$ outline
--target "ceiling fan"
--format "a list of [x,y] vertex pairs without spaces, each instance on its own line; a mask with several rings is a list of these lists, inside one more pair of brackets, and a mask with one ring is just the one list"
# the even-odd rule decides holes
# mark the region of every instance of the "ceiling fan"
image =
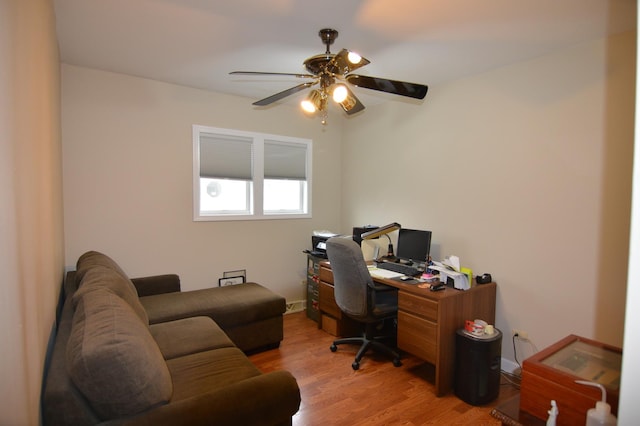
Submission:
[[257,106],[266,106],[305,89],[319,84],[319,88],[311,90],[307,98],[301,102],[302,109],[309,114],[319,113],[322,118],[322,124],[326,124],[328,98],[332,98],[349,115],[362,111],[365,107],[345,83],[346,82],[354,86],[417,99],[424,99],[429,86],[424,85],[375,77],[353,74],[351,72],[371,62],[356,53],[345,49],[336,54],[330,53],[330,47],[338,36],[338,31],[329,28],[319,30],[319,35],[326,47],[326,52],[307,58],[303,63],[309,74],[248,71],[232,71],[231,75],[270,75],[291,76],[311,80],[252,103]]

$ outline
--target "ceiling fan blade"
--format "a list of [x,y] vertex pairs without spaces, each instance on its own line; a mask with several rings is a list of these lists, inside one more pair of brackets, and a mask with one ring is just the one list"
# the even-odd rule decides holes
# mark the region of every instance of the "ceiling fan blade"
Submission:
[[342,108],[348,115],[352,115],[361,111],[365,109],[365,107],[355,95],[348,87],[347,89],[348,95],[346,100],[339,104]]
[[265,72],[245,71],[233,71],[228,74],[233,75],[269,75],[290,76],[300,78],[316,78],[316,76],[309,74],[284,73],[274,72]]
[[345,78],[348,82],[356,86],[403,96],[419,99],[424,99],[428,90],[428,86],[419,84],[374,77],[358,75],[347,75]]
[[337,53],[326,68],[331,72],[340,75],[345,75],[352,71],[370,63],[367,59],[346,49],[342,49],[338,54]]
[[260,106],[265,106],[277,101],[311,86],[318,82],[306,82],[301,84],[285,90],[260,100],[253,103],[253,105]]

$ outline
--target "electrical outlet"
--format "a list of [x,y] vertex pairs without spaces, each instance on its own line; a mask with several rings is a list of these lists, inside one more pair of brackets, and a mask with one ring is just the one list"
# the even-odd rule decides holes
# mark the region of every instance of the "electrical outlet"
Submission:
[[513,335],[516,336],[522,340],[528,340],[528,332],[518,329],[513,329],[512,332]]

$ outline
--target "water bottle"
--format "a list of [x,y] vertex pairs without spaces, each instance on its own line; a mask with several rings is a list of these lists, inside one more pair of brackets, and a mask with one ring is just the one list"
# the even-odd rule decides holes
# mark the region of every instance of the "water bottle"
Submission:
[[576,380],[576,383],[600,388],[602,396],[601,401],[597,401],[595,407],[588,410],[586,420],[586,426],[615,426],[617,423],[617,419],[611,412],[611,407],[606,401],[606,389],[602,384],[586,381]]

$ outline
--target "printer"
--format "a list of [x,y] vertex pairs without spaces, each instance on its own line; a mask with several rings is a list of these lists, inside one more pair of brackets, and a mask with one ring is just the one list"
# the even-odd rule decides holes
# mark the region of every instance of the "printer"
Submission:
[[[312,237],[312,249],[303,251],[306,253],[316,257],[327,259],[326,248],[326,241],[330,238],[342,235],[336,234],[326,231],[315,231]],[[360,246],[362,241],[361,234],[377,228],[377,226],[370,225],[366,225],[361,227],[354,227],[352,237]]]
[[311,250],[305,250],[304,252],[313,256],[325,259],[327,259],[326,246],[326,241],[330,238],[335,236],[339,236],[339,234],[335,234],[328,232],[314,232],[311,238],[312,246]]
[[312,235],[312,249],[310,252],[311,255],[322,258],[327,259],[326,246],[326,242],[331,236],[324,236]]

